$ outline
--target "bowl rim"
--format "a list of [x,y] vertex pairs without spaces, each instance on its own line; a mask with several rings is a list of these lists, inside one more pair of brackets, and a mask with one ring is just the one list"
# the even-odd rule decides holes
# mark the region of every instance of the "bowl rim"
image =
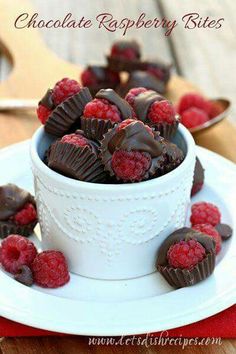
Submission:
[[62,175],[51,169],[43,162],[39,156],[38,151],[38,146],[41,139],[45,133],[43,125],[37,129],[33,135],[30,144],[30,151],[31,161],[34,166],[43,174],[55,181],[64,185],[81,189],[81,188],[89,190],[109,192],[119,192],[138,191],[146,187],[157,187],[162,184],[166,183],[170,180],[178,180],[178,176],[183,172],[195,157],[195,142],[190,132],[181,124],[179,124],[178,129],[184,140],[186,144],[187,148],[187,152],[184,160],[177,168],[170,172],[164,175],[150,180],[144,181],[137,183],[129,183],[119,184],[119,187],[117,189],[117,184],[110,184],[94,183],[76,180]]

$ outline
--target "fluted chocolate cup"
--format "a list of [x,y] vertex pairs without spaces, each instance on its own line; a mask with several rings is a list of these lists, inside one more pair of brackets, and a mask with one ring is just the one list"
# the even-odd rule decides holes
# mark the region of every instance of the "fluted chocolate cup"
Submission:
[[[87,138],[99,141],[103,138],[104,134],[117,123],[112,121],[108,119],[101,119],[94,117],[87,117],[81,116],[81,129],[83,130],[84,134]],[[117,107],[120,113],[120,120],[124,120],[132,117],[133,114],[132,109],[128,103],[123,99],[112,89],[102,89],[95,94],[95,98],[100,99],[104,99],[108,101]]]
[[157,131],[159,131],[161,136],[167,140],[171,140],[175,135],[177,131],[180,120],[180,117],[177,113],[175,116],[175,121],[171,124],[165,122],[161,123],[155,123],[151,122],[148,118],[148,112],[152,104],[157,101],[162,101],[166,99],[155,91],[146,91],[135,97],[134,102],[134,110],[136,114],[138,119],[144,122]]
[[37,220],[27,225],[17,225],[10,221],[0,221],[0,238],[2,238],[2,239],[12,234],[18,234],[26,237],[30,236],[33,232],[34,229],[38,222]]
[[115,123],[114,123],[109,120],[94,118],[87,118],[83,116],[81,118],[81,129],[84,133],[87,138],[94,140],[98,140],[98,141],[102,140],[105,133],[115,125]]
[[67,99],[60,104],[55,107],[46,122],[44,127],[46,132],[55,136],[61,137],[69,131],[72,127],[79,128],[80,124],[80,118],[83,112],[85,105],[92,100],[91,93],[87,87],[83,87],[79,92],[72,96]]
[[16,223],[12,219],[25,205],[29,203],[34,205],[36,209],[36,205],[34,197],[27,191],[21,188],[14,184],[7,184],[0,187],[0,238],[4,238],[11,234],[19,234],[23,236],[29,236],[33,231],[38,221],[36,220],[28,224],[24,225],[20,225]]
[[48,160],[48,167],[60,173],[65,176],[82,181],[91,182],[101,183],[106,181],[106,175],[105,171],[101,161],[98,157],[98,147],[94,144],[89,146],[79,147],[71,144],[58,141],[52,144],[50,154]]
[[[163,243],[160,247],[158,251],[158,255],[157,259],[156,266],[158,270],[163,276],[170,285],[176,288],[187,287],[195,284],[205,279],[210,276],[213,272],[215,267],[215,241],[210,237],[194,230],[186,227],[178,230],[171,234]],[[200,243],[206,250],[206,255],[204,259],[197,264],[191,269],[186,269],[174,268],[168,264],[167,255],[170,246],[181,241],[185,241],[193,239]]]

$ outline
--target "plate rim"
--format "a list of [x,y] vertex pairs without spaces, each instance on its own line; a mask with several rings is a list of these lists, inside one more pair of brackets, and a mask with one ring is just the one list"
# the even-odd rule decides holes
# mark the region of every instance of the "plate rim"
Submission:
[[[231,283],[231,287],[225,290],[224,295],[217,299],[217,303],[211,299],[203,305],[197,315],[191,311],[185,313],[185,317],[175,318],[173,323],[164,326],[152,321],[147,322],[147,319],[133,328],[133,324],[129,324],[130,328],[122,332],[122,325],[114,325],[113,328],[107,328],[105,332],[103,327],[98,325],[97,330],[92,329],[92,324],[82,325],[80,319],[77,324],[84,328],[76,328],[73,321],[70,326],[66,328],[61,323],[57,324],[50,320],[43,319],[34,315],[34,319],[29,317],[29,313],[18,306],[19,302],[17,301],[18,308],[15,308],[9,298],[5,299],[1,291],[0,296],[0,310],[2,315],[14,321],[22,323],[26,325],[51,331],[71,334],[90,335],[105,335],[116,336],[124,334],[127,335],[156,332],[179,327],[188,324],[193,323],[215,314],[227,308],[235,303],[236,297],[236,286]],[[84,305],[85,302],[91,305],[91,301],[86,301],[57,297],[53,295],[40,292],[33,288],[30,289],[16,282],[12,282],[11,278],[2,271],[0,273],[0,284],[6,284],[10,282],[10,286],[15,293],[19,293],[19,301],[22,301],[22,296],[26,296],[35,298],[49,296],[53,302],[56,298],[58,303],[70,302],[73,308],[73,303]],[[24,151],[28,153],[29,140],[27,140],[4,148],[0,150],[0,159],[15,152],[21,153]],[[213,158],[218,158],[223,163],[236,174],[236,164],[213,152],[204,148],[197,146],[197,150],[201,153],[206,153]],[[219,272],[225,264],[229,266],[232,262],[236,266],[236,253],[232,252],[232,246],[228,254],[217,267],[215,274]],[[154,297],[132,301],[125,301],[121,303],[117,303],[119,308],[125,304],[129,306],[136,303],[140,304],[145,302],[150,303],[155,302],[155,298],[159,298],[163,295],[159,295]],[[187,288],[176,290],[180,292],[188,292],[192,293],[194,289],[200,289],[206,287],[206,283],[214,283],[215,275],[193,288]],[[177,291],[165,294],[165,296],[172,297]],[[96,305],[105,309],[103,303],[99,302]],[[114,302],[105,304],[113,307],[114,307]],[[34,291],[33,295],[31,296],[31,291]],[[35,307],[31,303],[32,309]]]

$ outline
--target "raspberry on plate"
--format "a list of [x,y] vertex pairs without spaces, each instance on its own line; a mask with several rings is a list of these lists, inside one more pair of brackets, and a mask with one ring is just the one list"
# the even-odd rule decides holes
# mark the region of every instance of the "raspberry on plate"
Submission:
[[199,202],[194,204],[193,204],[191,208],[191,215],[190,220],[193,226],[197,224],[210,224],[214,226],[220,223],[221,218],[221,214],[217,206],[211,203],[205,202]]
[[158,270],[170,285],[176,288],[179,288],[193,285],[205,279],[213,273],[215,266],[215,241],[210,237],[200,232],[190,228],[184,227],[175,231],[167,237],[161,245],[158,251],[156,266]]
[[192,107],[184,111],[181,116],[181,122],[185,127],[189,129],[194,128],[208,121],[209,119],[209,118],[206,112],[201,109],[196,108]]
[[11,234],[20,234],[24,236],[29,236],[32,232],[37,223],[37,213],[35,199],[28,191],[24,190],[13,184],[8,184],[0,187],[0,237],[3,238]]
[[222,239],[220,235],[216,229],[215,227],[214,227],[210,224],[197,224],[193,226],[193,229],[209,236],[213,238],[216,244],[215,248],[216,250],[216,254],[217,254],[221,251],[222,243]]
[[55,105],[57,105],[61,103],[67,99],[68,98],[74,95],[79,92],[80,92],[81,88],[81,85],[75,80],[67,78],[63,78],[62,80],[58,81],[55,85],[53,89],[52,96],[53,101]]
[[198,93],[188,93],[184,95],[183,95],[180,100],[178,106],[177,111],[178,109],[178,113],[182,115],[183,112],[191,108],[197,108],[203,111],[207,114],[208,114],[209,107],[208,102],[203,96]]
[[56,288],[64,285],[69,282],[70,278],[68,267],[65,257],[62,252],[54,250],[48,250],[40,253],[36,256],[34,260],[31,268],[33,273],[34,280],[36,284],[42,287],[49,288]]
[[170,247],[167,253],[167,257],[169,265],[175,268],[187,269],[191,269],[197,264],[202,261],[206,254],[205,248],[197,241],[193,239],[192,239],[185,241],[181,241],[175,244]]
[[19,235],[10,235],[3,240],[1,245],[0,252],[0,260],[3,267],[6,271],[14,274],[18,272],[21,266],[25,265],[30,267],[37,254],[37,250],[32,242],[24,237]]

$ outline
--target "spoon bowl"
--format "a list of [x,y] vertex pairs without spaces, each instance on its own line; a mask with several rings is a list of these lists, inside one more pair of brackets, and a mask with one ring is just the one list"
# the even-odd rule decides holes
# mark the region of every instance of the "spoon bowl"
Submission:
[[203,131],[204,130],[208,129],[214,125],[218,124],[220,122],[227,117],[230,111],[231,107],[231,103],[228,99],[222,98],[217,98],[215,99],[211,99],[210,102],[217,104],[217,106],[221,108],[222,109],[220,113],[216,116],[210,119],[204,123],[200,125],[189,129],[190,132],[195,135]]

